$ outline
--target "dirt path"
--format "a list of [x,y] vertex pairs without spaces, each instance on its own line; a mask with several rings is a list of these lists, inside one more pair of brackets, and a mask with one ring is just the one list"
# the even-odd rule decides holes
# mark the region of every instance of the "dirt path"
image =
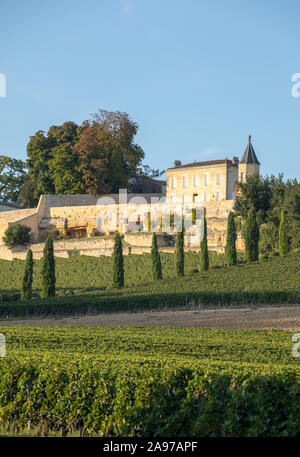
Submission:
[[161,327],[159,326],[182,327],[211,328],[226,329],[278,329],[294,331],[300,331],[300,306],[287,306],[283,307],[273,306],[254,309],[248,308],[235,309],[187,310],[158,311],[135,313],[122,313],[76,316],[56,316],[0,319],[0,325],[25,325],[48,326],[71,325],[104,326]]

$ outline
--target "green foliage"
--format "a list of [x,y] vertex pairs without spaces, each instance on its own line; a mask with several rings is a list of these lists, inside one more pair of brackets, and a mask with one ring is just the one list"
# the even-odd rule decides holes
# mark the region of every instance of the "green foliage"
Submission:
[[54,254],[53,241],[50,235],[46,239],[44,250],[43,262],[42,271],[42,288],[41,297],[44,298],[51,297],[55,296],[55,285],[56,281],[55,272],[55,263]]
[[128,186],[128,179],[135,174],[137,168],[144,156],[142,148],[133,142],[138,129],[137,124],[132,121],[126,113],[114,112],[99,110],[92,121],[86,121],[80,126],[73,122],[66,122],[59,126],[51,126],[47,133],[40,131],[30,138],[27,148],[29,172],[28,177],[28,183],[22,190],[22,200],[26,202],[34,200],[36,202],[41,194],[48,194],[105,193],[118,192],[119,188]]
[[11,202],[19,203],[19,196],[20,190],[27,177],[26,166],[25,162],[6,156],[0,156],[0,200]]
[[12,248],[17,245],[23,245],[29,243],[30,243],[31,237],[31,229],[28,227],[18,223],[12,223],[12,224],[8,226],[4,233],[3,241],[6,246],[10,248]]
[[265,222],[268,210],[270,209],[272,196],[272,190],[269,177],[263,178],[257,175],[247,177],[247,182],[243,183],[237,183],[237,187],[236,198],[234,208],[236,215],[241,216],[245,219],[250,211],[251,207],[254,207],[256,212],[259,223]]
[[259,233],[259,226],[256,219],[256,213],[254,207],[251,207],[248,214],[245,229],[244,235],[246,252],[246,257],[248,262],[253,262],[258,260]]
[[209,257],[208,253],[207,236],[207,225],[206,218],[204,215],[203,222],[204,226],[203,227],[203,237],[200,244],[200,270],[203,271],[207,271],[209,268]]
[[82,179],[85,187],[90,194],[109,193],[118,192],[120,188],[127,188],[129,178],[136,173],[136,169],[144,157],[144,153],[141,147],[133,142],[139,126],[131,120],[127,113],[111,112],[100,110],[94,116],[93,120],[89,122],[85,122],[83,130],[78,143],[74,146],[73,151],[78,155],[79,161],[79,169],[82,174]]
[[182,226],[182,230],[177,232],[176,241],[176,255],[175,253],[176,259],[176,274],[179,278],[184,276],[184,259],[185,255],[184,250],[184,230]]
[[267,223],[269,224],[263,224],[260,226],[259,245],[259,252],[262,254],[266,255],[270,255],[275,252],[274,251],[276,248],[278,244],[278,231],[277,227],[273,224],[271,223]]
[[22,300],[26,301],[31,300],[32,296],[33,271],[33,256],[32,251],[30,248],[27,253],[25,265],[24,275],[22,285],[22,290],[21,292]]
[[151,328],[62,327],[2,326],[0,331],[5,333],[7,343],[10,349],[0,365],[0,429],[18,435],[29,426],[40,435],[55,434],[74,434],[79,417],[86,436],[265,436],[298,436],[300,429],[300,403],[299,360],[290,356],[291,344],[291,333],[278,330],[261,331],[169,328]]
[[227,225],[227,233],[226,250],[225,254],[226,260],[228,266],[232,266],[237,264],[236,240],[237,237],[236,232],[236,228],[235,223],[234,216],[232,212],[229,212],[228,216]]
[[295,181],[292,187],[291,185],[287,191],[286,191],[284,199],[284,208],[286,216],[287,223],[289,230],[289,237],[291,240],[291,245],[292,249],[296,249],[300,248],[300,185]]
[[251,206],[255,208],[257,220],[261,228],[260,252],[264,253],[270,253],[274,251],[278,248],[278,237],[281,214],[281,210],[285,209],[286,218],[289,229],[288,240],[292,249],[300,247],[300,185],[296,179],[284,182],[282,173],[277,178],[273,175],[269,177],[260,177],[256,176],[247,178],[247,182],[237,184],[238,190],[234,208],[236,215],[246,218]]
[[162,271],[160,255],[157,244],[157,238],[155,233],[154,231],[152,238],[152,247],[151,251],[152,267],[153,281],[162,279]]
[[289,250],[288,240],[286,222],[285,213],[283,209],[281,212],[281,219],[279,229],[279,252],[281,256],[283,256],[287,254]]
[[124,271],[122,241],[120,236],[117,232],[115,236],[115,241],[113,259],[113,286],[117,288],[122,288],[124,285]]

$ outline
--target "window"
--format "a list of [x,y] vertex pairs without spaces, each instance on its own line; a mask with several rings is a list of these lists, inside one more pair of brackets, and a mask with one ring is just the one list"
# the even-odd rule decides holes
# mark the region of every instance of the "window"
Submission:
[[188,195],[183,195],[183,202],[186,203],[190,202],[190,199]]
[[182,181],[182,186],[184,189],[187,185],[187,177],[185,176],[183,176]]
[[171,197],[171,202],[174,203],[176,202],[176,197],[177,196],[173,195]]
[[175,188],[176,186],[176,179],[177,178],[173,177],[171,179],[171,188]]
[[243,171],[241,174],[241,182],[244,183],[245,183],[245,174]]
[[216,200],[219,201],[221,200],[221,195],[219,191],[217,191],[216,194]]
[[209,174],[208,173],[204,173],[204,184],[206,187],[209,183]]
[[198,194],[193,194],[193,202],[198,202]]
[[210,200],[209,199],[208,193],[206,192],[204,192],[204,196],[203,200],[206,201]]
[[233,190],[232,195],[232,199],[235,200],[236,198],[235,192]]
[[193,186],[196,187],[198,186],[198,176],[197,175],[193,175]]
[[221,174],[222,173],[218,172],[216,174],[216,184],[219,185],[221,184]]

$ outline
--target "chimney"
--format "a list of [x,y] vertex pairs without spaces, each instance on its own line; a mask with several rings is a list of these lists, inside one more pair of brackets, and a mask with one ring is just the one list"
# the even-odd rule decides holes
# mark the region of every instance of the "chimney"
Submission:
[[179,160],[175,160],[174,163],[174,167],[178,167],[182,165],[181,161]]
[[234,156],[236,157],[233,157],[232,162],[232,164],[236,165],[240,162],[239,161],[238,157]]

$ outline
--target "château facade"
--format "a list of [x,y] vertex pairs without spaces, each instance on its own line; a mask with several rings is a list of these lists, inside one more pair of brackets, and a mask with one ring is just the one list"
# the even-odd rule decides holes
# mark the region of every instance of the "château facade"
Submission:
[[166,170],[167,182],[166,192],[167,200],[173,203],[183,203],[200,202],[205,206],[206,202],[212,201],[235,200],[235,188],[236,182],[245,182],[248,176],[259,174],[260,164],[258,160],[251,141],[251,137],[249,134],[249,140],[241,160],[234,156],[232,160],[227,159],[223,159],[198,162],[194,162],[182,165],[180,160],[176,160],[173,167]]

